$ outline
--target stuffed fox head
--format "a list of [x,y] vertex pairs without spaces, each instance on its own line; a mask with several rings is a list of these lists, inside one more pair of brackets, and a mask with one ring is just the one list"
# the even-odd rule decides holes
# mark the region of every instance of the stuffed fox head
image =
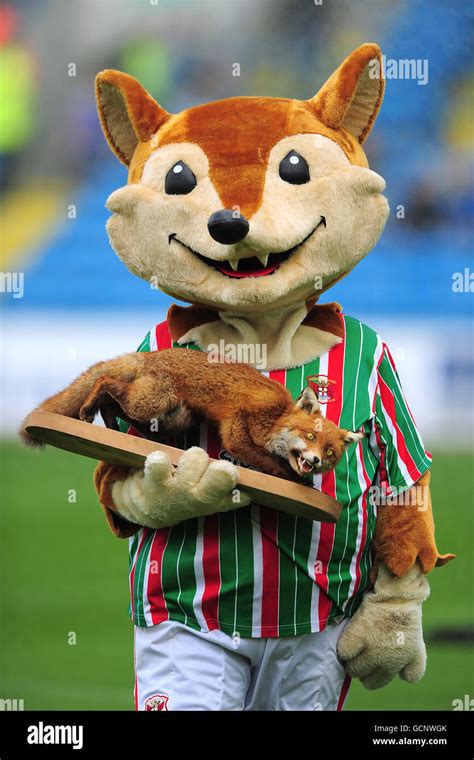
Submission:
[[184,301],[250,313],[313,299],[350,271],[372,248],[382,232],[388,213],[384,179],[369,169],[362,145],[373,125],[383,97],[384,81],[377,75],[380,50],[375,44],[365,44],[349,55],[315,96],[307,101],[280,98],[238,97],[197,106],[172,116],[157,103],[136,80],[126,74],[108,69],[97,76],[96,91],[101,123],[111,149],[129,169],[128,184],[112,193],[106,204],[112,214],[107,227],[112,246],[128,268],[139,277],[149,280],[167,293]]
[[362,430],[354,431],[341,428],[322,414],[316,394],[310,387],[306,387],[291,411],[284,413],[277,421],[267,444],[267,449],[287,461],[295,473],[300,476],[325,472],[334,469],[338,464],[347,448],[363,439],[365,435]]

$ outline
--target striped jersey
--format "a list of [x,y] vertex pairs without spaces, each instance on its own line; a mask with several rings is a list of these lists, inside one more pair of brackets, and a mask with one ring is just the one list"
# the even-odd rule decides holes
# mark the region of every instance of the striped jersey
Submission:
[[[371,563],[371,545],[377,515],[370,487],[377,486],[392,494],[410,488],[430,466],[431,456],[426,452],[407,404],[389,350],[376,333],[358,320],[343,316],[344,334],[342,341],[324,355],[298,367],[266,373],[286,387],[295,401],[308,382],[317,390],[323,414],[339,426],[353,430],[363,428],[367,436],[356,445],[349,447],[334,471],[314,476],[314,486],[342,503],[342,512],[337,524],[315,522],[254,505],[207,517],[188,520],[170,528],[155,530],[143,528],[131,538],[129,571],[132,619],[137,626],[150,626],[170,619],[201,631],[219,629],[228,634],[245,637],[279,637],[321,631],[330,622],[354,615],[368,586]],[[175,439],[179,449],[199,445],[214,458],[228,458],[213,427],[202,423]],[[151,351],[174,347],[166,321],[149,332],[138,350]]]

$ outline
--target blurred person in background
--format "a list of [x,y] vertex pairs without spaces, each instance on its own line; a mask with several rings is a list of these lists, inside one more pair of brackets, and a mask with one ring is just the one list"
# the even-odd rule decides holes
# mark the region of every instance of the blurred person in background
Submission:
[[0,6],[0,194],[9,190],[14,182],[18,158],[33,136],[35,121],[35,110],[34,106],[36,85],[35,64],[31,53],[16,37],[21,22],[18,13],[13,6],[6,4]]

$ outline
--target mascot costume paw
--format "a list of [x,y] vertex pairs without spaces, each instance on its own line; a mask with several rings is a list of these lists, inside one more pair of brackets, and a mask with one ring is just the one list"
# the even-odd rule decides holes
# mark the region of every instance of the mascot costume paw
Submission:
[[[382,177],[370,170],[362,145],[371,130],[383,98],[384,80],[373,75],[382,54],[376,44],[364,44],[350,55],[310,101],[243,96],[201,105],[172,116],[133,77],[108,69],[97,76],[97,102],[102,126],[111,149],[128,168],[128,184],[112,193],[106,204],[112,214],[107,226],[112,247],[131,272],[191,306],[171,306],[166,322],[152,327],[138,350],[154,352],[171,346],[204,350],[233,349],[239,358],[245,348],[250,364],[265,356],[264,372],[288,388],[295,400],[308,384],[317,389],[325,416],[342,427],[365,431],[365,437],[345,454],[335,471],[315,476],[315,487],[340,500],[344,509],[337,525],[311,522],[252,504],[244,493],[238,505],[232,497],[238,471],[227,459],[214,430],[202,423],[176,442],[185,452],[175,472],[163,454],[150,455],[142,472],[99,463],[94,477],[99,498],[114,534],[130,539],[131,610],[135,625],[136,707],[142,710],[341,710],[351,677],[359,677],[368,689],[380,688],[397,675],[414,683],[423,676],[426,657],[421,625],[421,605],[430,592],[425,574],[454,556],[437,554],[429,491],[430,460],[406,403],[389,349],[374,330],[344,314],[338,303],[318,304],[323,293],[347,274],[375,246],[389,214]],[[411,491],[398,505],[396,495]],[[394,504],[382,503],[388,493]]]

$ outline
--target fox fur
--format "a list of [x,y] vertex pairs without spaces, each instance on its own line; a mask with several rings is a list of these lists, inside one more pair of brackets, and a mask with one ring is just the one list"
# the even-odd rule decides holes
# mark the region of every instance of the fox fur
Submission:
[[[97,363],[84,372],[67,387],[41,404],[38,409],[92,422],[99,411],[108,427],[118,429],[116,417],[120,416],[149,438],[153,428],[161,434],[175,433],[190,427],[199,418],[218,425],[223,446],[237,459],[268,474],[292,480],[314,473],[331,470],[337,465],[347,446],[360,440],[364,434],[339,428],[322,415],[316,395],[308,386],[295,404],[283,385],[264,376],[248,365],[210,360],[210,355],[204,352],[169,349],[159,352],[125,354],[109,361]],[[22,429],[20,433],[25,443],[32,445],[39,444]]]

